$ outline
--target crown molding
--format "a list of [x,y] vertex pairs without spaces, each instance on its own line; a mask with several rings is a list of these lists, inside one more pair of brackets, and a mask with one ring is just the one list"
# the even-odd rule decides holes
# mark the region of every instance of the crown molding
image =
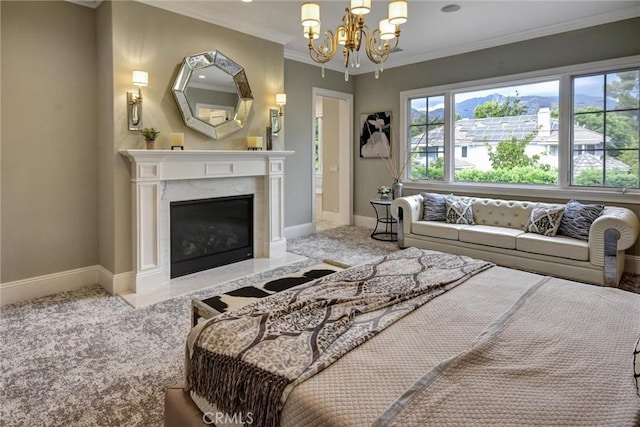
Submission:
[[83,6],[95,9],[96,8],[104,1],[102,0],[65,0],[71,3],[74,3]]
[[219,16],[211,17],[188,9],[189,2],[185,2],[184,4],[179,6],[172,2],[167,3],[155,0],[136,0],[140,3],[172,12],[181,15],[189,17],[247,34],[251,36],[263,39],[284,45],[291,41],[291,37],[280,32],[271,30],[260,26],[252,25],[242,21],[232,20],[224,16]]

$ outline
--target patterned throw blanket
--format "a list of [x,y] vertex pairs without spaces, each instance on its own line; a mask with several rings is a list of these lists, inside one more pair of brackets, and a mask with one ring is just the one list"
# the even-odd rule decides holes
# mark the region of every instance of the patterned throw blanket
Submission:
[[221,412],[248,415],[257,426],[276,426],[286,399],[295,386],[323,369],[394,322],[430,300],[460,284],[473,275],[494,265],[471,258],[432,251],[409,248],[364,265],[348,269],[280,293],[210,319],[196,338],[187,372],[187,389],[205,398]]

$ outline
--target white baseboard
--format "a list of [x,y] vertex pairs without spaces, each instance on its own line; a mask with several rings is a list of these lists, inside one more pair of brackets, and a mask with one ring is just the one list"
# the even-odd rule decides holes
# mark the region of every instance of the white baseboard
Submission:
[[313,223],[308,223],[287,227],[284,228],[284,234],[286,239],[291,239],[306,236],[315,233],[315,228]]
[[108,293],[115,295],[130,291],[133,289],[135,276],[133,271],[116,274],[115,275],[108,270],[101,266],[97,266],[98,272],[98,282]]
[[75,290],[90,285],[98,283],[98,266],[91,266],[82,268],[14,281],[0,284],[0,306],[4,306],[10,304],[66,291]]
[[640,274],[640,256],[629,255],[625,255],[625,272],[630,273],[636,274]]
[[375,228],[376,224],[376,218],[367,216],[354,215],[354,225],[371,228],[372,230]]

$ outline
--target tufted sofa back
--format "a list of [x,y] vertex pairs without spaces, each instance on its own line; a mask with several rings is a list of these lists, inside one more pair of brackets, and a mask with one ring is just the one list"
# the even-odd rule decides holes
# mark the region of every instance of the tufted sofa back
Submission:
[[[471,201],[473,208],[474,221],[479,225],[486,225],[519,229],[524,229],[533,209],[539,203],[527,201],[515,201],[484,198],[480,198],[458,197],[461,199]],[[562,205],[544,204],[550,206],[560,206]]]

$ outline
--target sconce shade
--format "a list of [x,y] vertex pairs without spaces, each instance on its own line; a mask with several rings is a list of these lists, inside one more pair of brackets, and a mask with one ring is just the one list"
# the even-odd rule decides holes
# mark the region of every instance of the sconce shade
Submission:
[[148,82],[148,73],[144,71],[140,71],[134,70],[132,73],[132,82],[134,85],[141,86],[147,86]]
[[282,93],[278,94],[276,94],[276,98],[275,103],[278,105],[283,106],[281,105],[286,105],[286,94]]
[[364,15],[369,13],[371,8],[371,0],[351,0],[351,9],[350,7],[351,13],[352,13],[356,15]]
[[301,21],[302,25],[307,27],[312,26],[320,26],[320,12],[319,5],[315,3],[304,3],[301,7]]
[[389,22],[394,25],[399,25],[407,22],[408,12],[407,1],[403,0],[397,0],[390,3],[388,7],[389,17]]

